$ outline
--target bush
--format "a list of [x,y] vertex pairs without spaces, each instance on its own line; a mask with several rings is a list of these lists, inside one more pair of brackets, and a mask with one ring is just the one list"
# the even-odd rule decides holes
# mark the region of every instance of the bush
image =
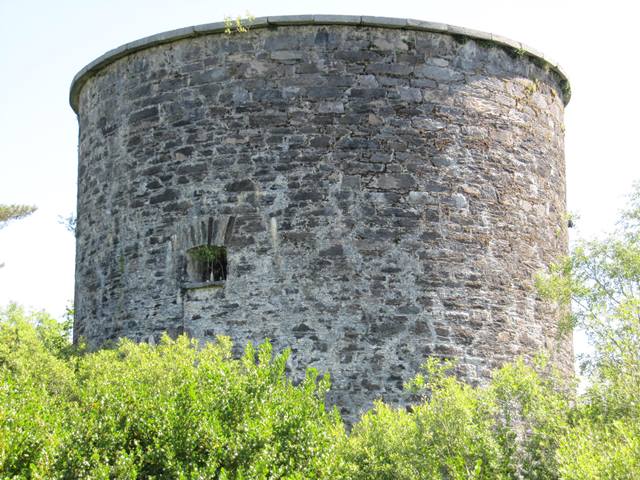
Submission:
[[67,359],[69,343],[66,339],[65,328],[50,317],[42,313],[26,316],[23,310],[14,305],[0,312],[0,472],[3,478],[47,478],[53,470],[60,446],[66,439],[65,423],[69,398],[73,398],[75,391],[74,372],[71,364]]
[[567,312],[572,305],[573,310],[566,323],[580,327],[586,332],[594,348],[592,353],[581,358],[582,369],[589,380],[589,385],[572,410],[570,430],[559,439],[557,456],[561,478],[581,480],[607,478],[624,479],[639,478],[640,466],[640,352],[640,184],[631,196],[628,209],[622,214],[616,231],[601,240],[585,241],[578,244],[568,258],[551,268],[549,273],[538,280],[542,292],[546,297],[559,303]]
[[216,478],[239,479],[286,478],[327,478],[331,458],[345,431],[336,412],[326,413],[323,399],[330,382],[311,369],[302,383],[295,387],[284,375],[288,352],[273,357],[268,341],[256,349],[249,345],[242,359],[231,359],[231,343],[225,338],[201,348],[184,336],[174,341],[166,336],[158,347],[121,340],[116,349],[81,355],[70,355],[52,339],[51,324],[30,325],[21,309],[11,307],[3,313],[0,325],[0,373],[2,380],[0,395],[0,471],[4,478],[68,478],[79,479],[124,478]]
[[336,411],[327,413],[323,400],[330,382],[309,369],[305,380],[295,387],[285,374],[288,352],[273,356],[269,343],[247,348],[242,359],[231,358],[231,343],[226,337],[202,347],[183,336],[174,341],[165,337],[157,347],[123,340],[113,349],[90,353],[70,347],[67,328],[44,314],[28,314],[14,305],[0,312],[0,477],[10,479],[355,479],[563,479],[636,478],[640,456],[636,371],[613,367],[609,361],[596,363],[592,387],[576,400],[542,361],[531,367],[518,360],[495,371],[490,384],[472,388],[448,374],[450,366],[430,358],[422,371],[406,386],[423,398],[409,409],[394,408],[379,401],[354,427],[348,436]]
[[473,388],[446,374],[449,367],[432,359],[425,364],[426,377],[420,373],[409,386],[425,392],[424,400],[409,412],[379,403],[356,424],[344,450],[345,464],[343,478],[363,479],[472,479],[555,478],[557,466],[553,455],[558,436],[565,430],[568,407],[567,395],[555,389],[552,382],[544,380],[534,369],[519,362],[499,368],[489,386]]

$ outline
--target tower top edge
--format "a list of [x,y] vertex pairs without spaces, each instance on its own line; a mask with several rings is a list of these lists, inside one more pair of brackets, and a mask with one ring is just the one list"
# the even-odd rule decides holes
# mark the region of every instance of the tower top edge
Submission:
[[[562,87],[564,105],[568,104],[571,96],[569,80],[563,68],[556,62],[541,52],[520,42],[495,34],[447,24],[410,19],[387,17],[340,15],[289,15],[260,17],[253,19],[250,24],[250,30],[271,27],[325,25],[345,25],[357,27],[373,27],[430,32],[483,41],[504,48],[510,48],[519,55],[529,57],[545,66],[558,75]],[[105,53],[82,68],[74,77],[71,84],[69,96],[70,105],[77,115],[78,111],[80,92],[88,80],[104,68],[122,58],[139,51],[184,39],[216,34],[224,34],[227,27],[226,22],[217,22],[186,27],[151,35],[122,45]]]

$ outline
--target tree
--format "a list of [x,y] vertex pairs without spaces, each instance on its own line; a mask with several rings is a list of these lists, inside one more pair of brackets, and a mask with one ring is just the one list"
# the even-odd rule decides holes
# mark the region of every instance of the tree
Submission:
[[590,382],[587,390],[580,398],[573,415],[574,426],[562,440],[558,453],[561,477],[578,480],[604,478],[628,479],[635,478],[640,470],[640,184],[630,198],[629,206],[622,214],[616,230],[602,240],[583,241],[574,248],[571,255],[562,262],[553,266],[548,274],[540,277],[538,282],[542,295],[566,307],[572,307],[572,313],[566,317],[566,325],[579,327],[585,331],[593,347],[593,353],[583,356],[580,366]]
[[36,211],[37,207],[33,206],[12,204],[8,205],[0,204],[0,229],[4,228],[11,220],[15,220],[23,218],[31,214]]

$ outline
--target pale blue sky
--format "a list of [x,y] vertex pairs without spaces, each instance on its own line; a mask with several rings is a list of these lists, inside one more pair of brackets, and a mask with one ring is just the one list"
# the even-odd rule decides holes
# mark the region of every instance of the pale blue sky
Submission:
[[190,25],[213,22],[248,11],[257,16],[293,14],[348,14],[405,17],[447,23],[492,32],[526,43],[562,64],[571,79],[573,97],[566,111],[566,148],[569,210],[580,213],[579,228],[571,236],[592,235],[609,228],[633,181],[640,178],[640,156],[636,147],[640,101],[636,86],[640,74],[637,58],[637,14],[633,3],[619,0],[604,2],[550,0],[522,1],[479,0],[403,1],[288,1],[284,0],[228,2],[195,0],[56,0],[0,0],[0,203],[34,203],[40,208],[33,216],[0,231],[0,261],[7,264],[0,272],[0,306],[11,300],[60,315],[73,297],[74,240],[57,222],[57,216],[70,214],[75,208],[77,125],[75,115],[68,105],[68,89],[72,78],[81,67],[106,51],[143,36]]

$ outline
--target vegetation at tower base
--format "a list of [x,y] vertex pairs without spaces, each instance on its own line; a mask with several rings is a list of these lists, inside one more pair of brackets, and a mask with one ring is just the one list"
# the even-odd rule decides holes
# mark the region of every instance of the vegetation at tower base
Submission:
[[595,365],[592,388],[577,401],[542,361],[531,367],[519,361],[497,370],[488,386],[474,388],[447,374],[449,366],[431,358],[409,386],[412,391],[423,392],[423,398],[410,409],[397,409],[380,402],[346,433],[337,411],[327,412],[323,400],[329,381],[310,370],[305,381],[294,387],[285,376],[287,353],[273,356],[268,342],[255,349],[249,346],[241,360],[231,359],[231,344],[224,338],[201,349],[184,336],[174,341],[166,337],[158,346],[123,341],[114,349],[85,354],[70,345],[66,329],[44,314],[29,315],[11,305],[0,318],[0,478],[93,479],[175,478],[196,479],[566,479],[635,478],[640,458],[637,397],[637,374],[628,363],[614,373],[606,363]]
[[573,418],[573,427],[561,443],[558,455],[561,460],[561,473],[567,478],[577,479],[592,478],[637,478],[640,471],[640,184],[637,184],[630,198],[628,209],[622,214],[616,231],[604,239],[579,243],[565,261],[553,267],[547,275],[539,278],[539,287],[544,296],[566,306],[573,305],[573,313],[566,318],[566,325],[580,327],[587,333],[595,351],[582,359],[582,368],[591,381],[591,386],[580,399]]
[[534,368],[526,366],[520,361],[504,366],[496,372],[491,383],[484,388],[474,388],[448,375],[448,367],[431,358],[424,366],[429,382],[420,374],[411,384],[423,390],[427,385],[430,393],[409,411],[398,409],[379,403],[356,424],[343,451],[346,468],[343,478],[364,479],[391,479],[442,478],[469,479],[554,478],[557,467],[554,452],[559,437],[566,427],[569,395],[555,389],[552,381],[543,379]]
[[230,479],[293,478],[331,478],[327,469],[344,433],[337,413],[327,413],[322,399],[328,387],[328,378],[319,378],[312,369],[300,385],[293,387],[284,374],[288,353],[273,356],[268,342],[256,349],[248,346],[242,359],[232,360],[230,342],[225,338],[201,348],[184,336],[175,341],[165,338],[157,347],[123,340],[115,349],[85,354],[70,354],[51,337],[63,338],[48,319],[42,321],[38,316],[34,327],[21,309],[10,307],[1,314],[0,335],[0,478],[62,478],[85,479],[110,478],[226,478]]
[[166,336],[158,346],[121,341],[115,348],[89,354],[70,345],[67,328],[43,314],[28,314],[14,305],[0,312],[0,478],[93,479],[376,479],[637,479],[640,461],[640,194],[635,195],[614,236],[578,245],[570,257],[537,280],[543,296],[565,305],[574,301],[574,312],[568,320],[586,330],[593,342],[595,352],[582,360],[590,384],[578,397],[541,359],[531,366],[520,360],[496,370],[488,385],[473,388],[448,374],[450,365],[431,359],[406,387],[423,397],[409,409],[397,409],[380,402],[347,432],[335,411],[327,412],[323,400],[330,383],[310,370],[301,385],[293,386],[286,376],[287,353],[273,356],[269,343],[247,348],[242,359],[232,359],[230,342],[224,338],[200,348],[184,336],[172,341]]

